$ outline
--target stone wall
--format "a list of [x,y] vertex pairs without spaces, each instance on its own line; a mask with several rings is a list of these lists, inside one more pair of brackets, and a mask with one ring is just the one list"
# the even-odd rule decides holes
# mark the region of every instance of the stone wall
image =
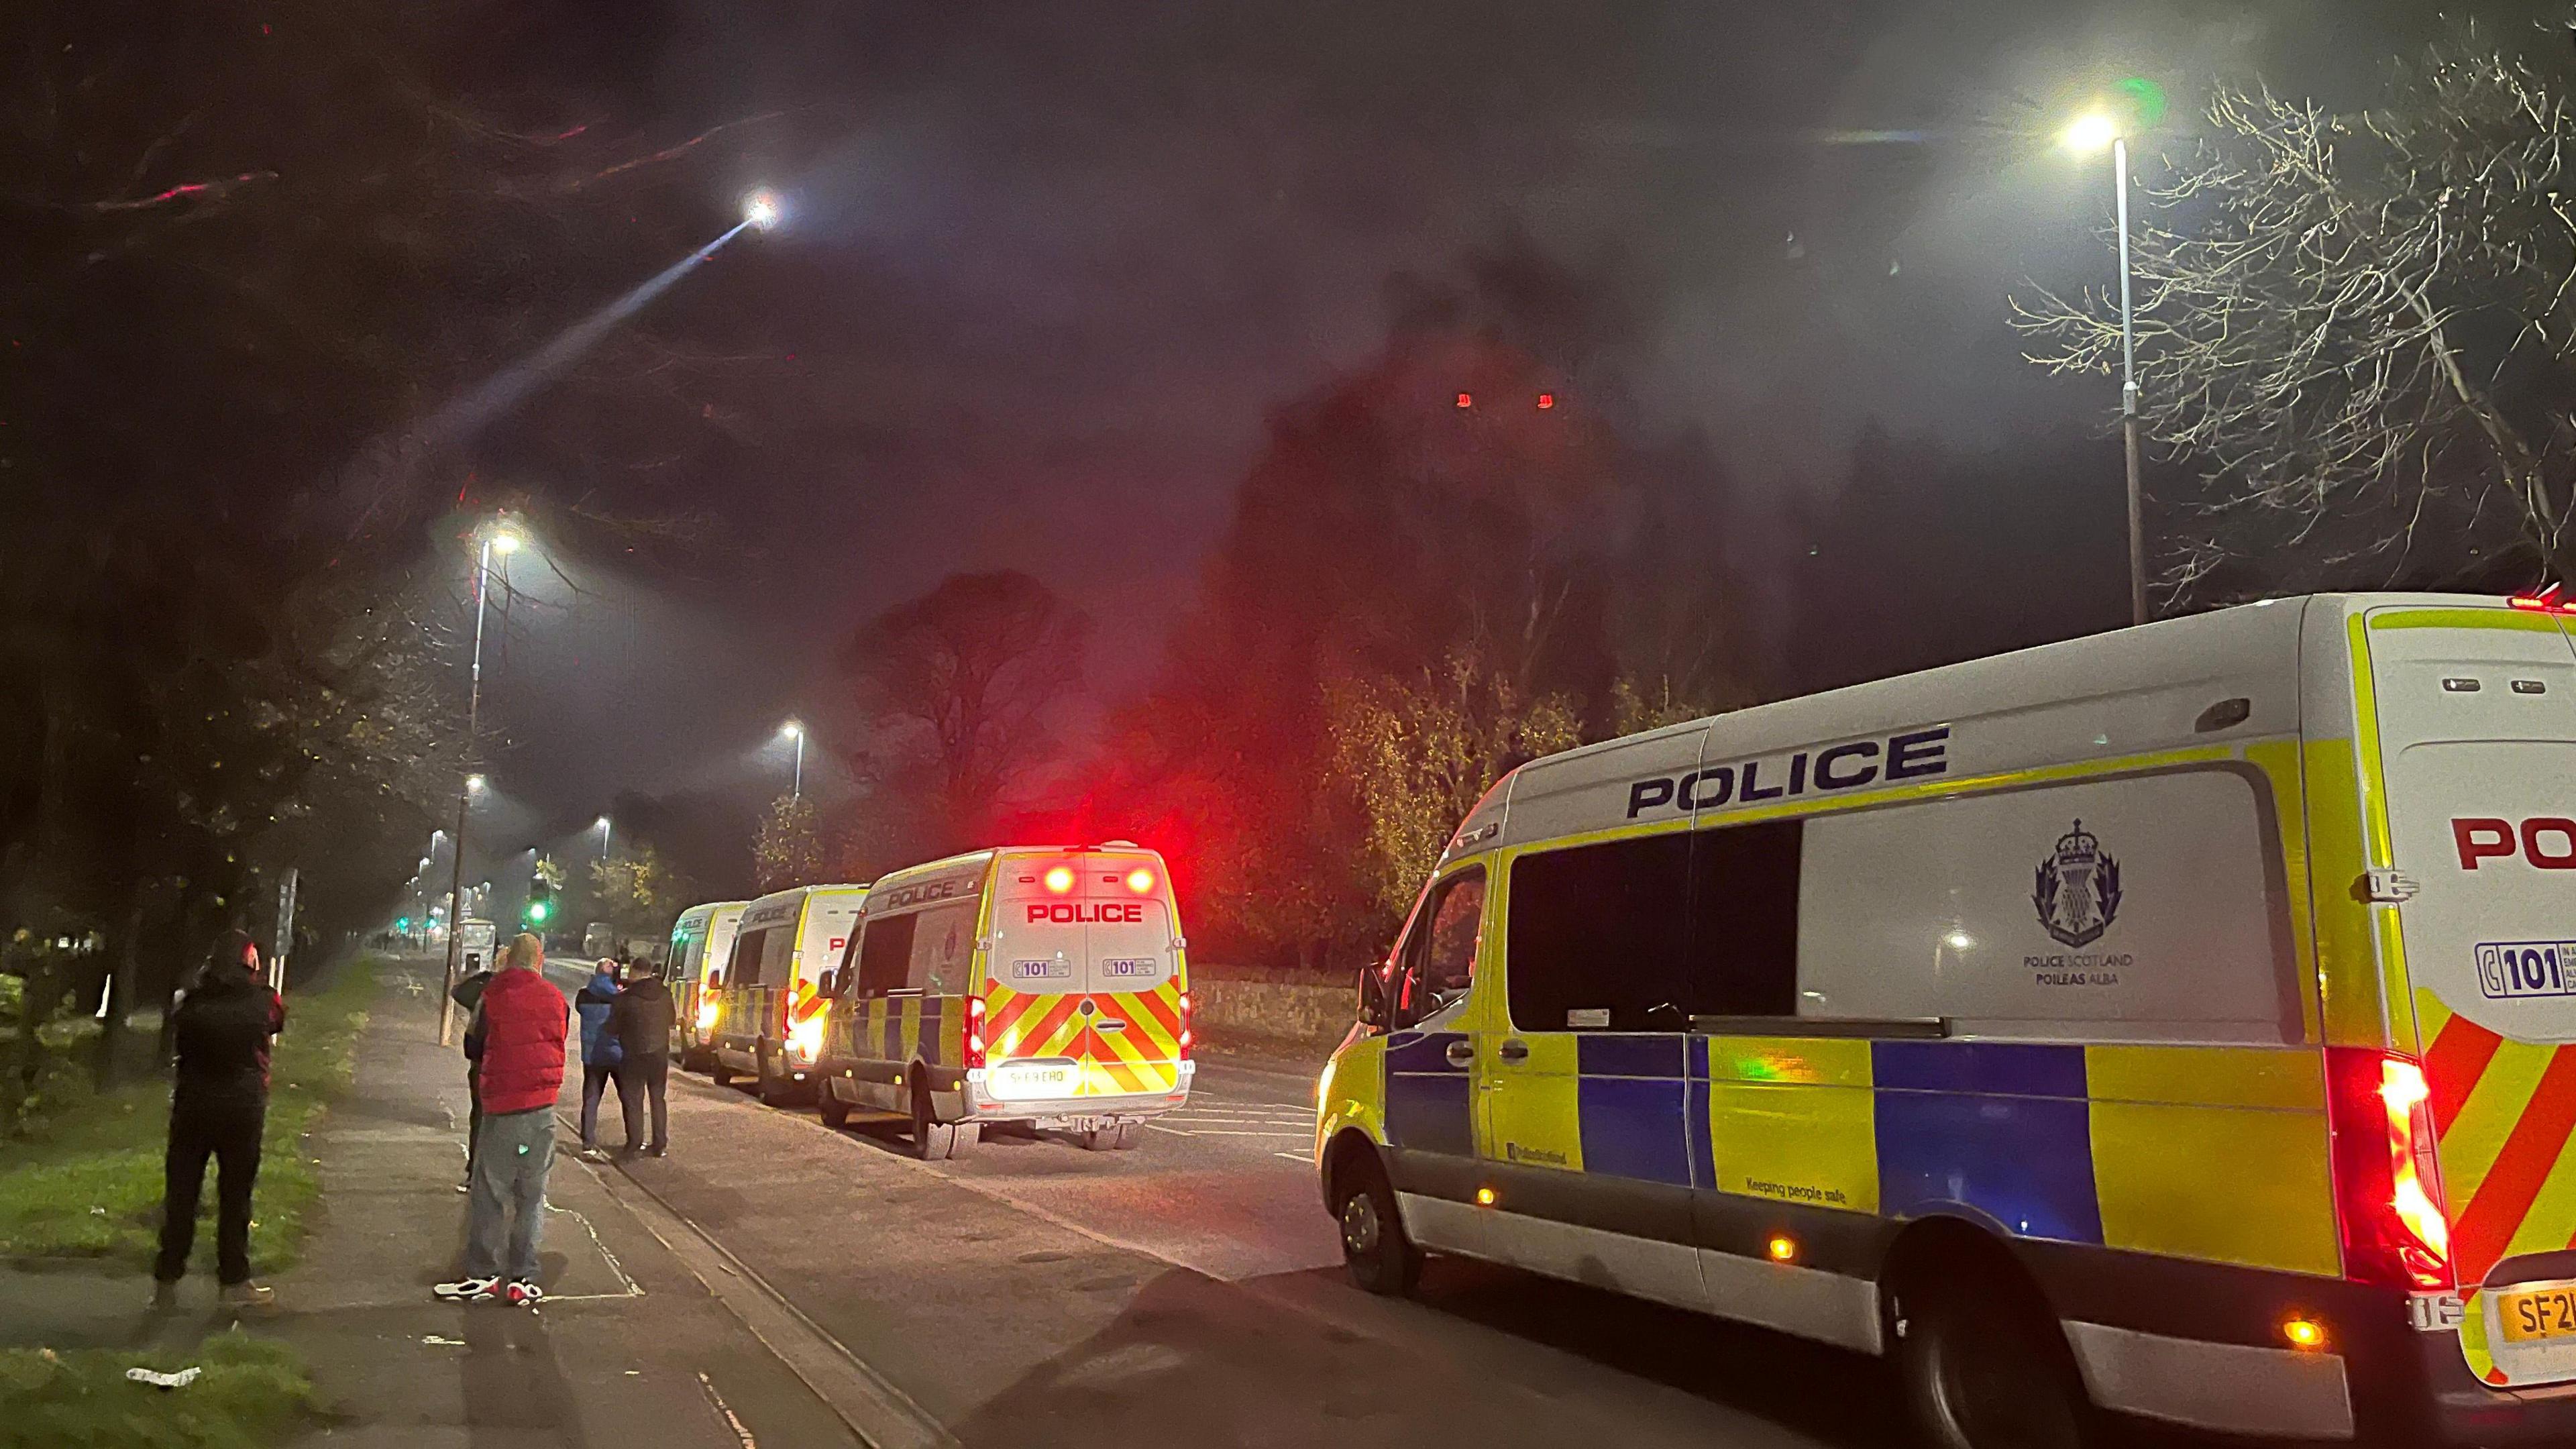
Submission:
[[1344,1037],[1356,1016],[1355,986],[1285,984],[1231,980],[1192,973],[1191,988],[1196,1026],[1216,1039],[1249,1038],[1326,1053]]

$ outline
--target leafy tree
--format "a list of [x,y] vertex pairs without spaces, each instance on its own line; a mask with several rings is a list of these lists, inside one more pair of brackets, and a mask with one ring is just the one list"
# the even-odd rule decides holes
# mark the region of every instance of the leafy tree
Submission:
[[[2553,26],[2526,51],[2492,44],[2469,28],[2392,67],[2379,104],[2352,112],[2277,94],[2261,83],[2221,85],[2208,104],[2197,143],[2149,193],[2134,247],[2140,299],[2138,370],[2146,429],[2162,450],[2198,470],[2199,488],[2178,500],[2183,536],[2165,545],[2164,584],[2179,593],[2452,579],[2498,567],[2576,582],[2576,427],[2565,408],[2576,379],[2576,117],[2570,112],[2567,34]],[[2067,300],[2043,291],[2016,301],[2017,322],[2039,347],[2034,360],[2058,372],[2108,373],[2122,352],[2116,293],[2100,290]]]
[[858,761],[862,774],[897,787],[917,783],[933,808],[934,851],[970,842],[992,821],[996,808],[1055,749],[1059,710],[1079,690],[1092,626],[1087,616],[1024,572],[952,575],[922,597],[895,606],[859,630],[844,649],[843,662],[876,729],[875,742]]
[[776,799],[763,819],[754,846],[754,872],[757,890],[766,892],[823,881],[832,864],[813,800],[787,794]]
[[[1625,429],[1618,363],[1635,334],[1612,282],[1556,266],[1518,241],[1469,258],[1454,281],[1404,280],[1382,352],[1276,412],[1192,607],[1176,629],[1163,670],[1143,699],[1113,719],[1095,816],[1109,832],[1162,843],[1191,894],[1209,948],[1324,962],[1329,953],[1375,947],[1392,922],[1390,857],[1371,848],[1372,812],[1336,765],[1336,706],[1362,710],[1372,690],[1445,677],[1455,656],[1519,701],[1560,699],[1586,734],[1618,723],[1620,678],[1669,682],[1674,699],[1719,702],[1742,697],[1749,674],[1725,557],[1733,506],[1726,478],[1694,440],[1646,446]],[[1445,830],[1448,822],[1406,826],[1414,840]]]
[[657,935],[668,930],[679,912],[687,907],[696,888],[670,868],[649,842],[590,864],[589,874],[600,917],[610,923],[621,936]]
[[1571,748],[1581,740],[1574,699],[1559,693],[1530,699],[1509,677],[1489,670],[1472,652],[1463,650],[1412,678],[1343,679],[1326,687],[1326,707],[1334,773],[1354,790],[1366,821],[1365,847],[1371,887],[1381,911],[1399,916],[1407,909],[1459,823],[1493,782],[1519,762]]

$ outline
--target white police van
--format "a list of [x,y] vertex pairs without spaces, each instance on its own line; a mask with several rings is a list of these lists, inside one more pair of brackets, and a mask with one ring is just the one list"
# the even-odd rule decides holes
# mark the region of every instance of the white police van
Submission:
[[1366,1288],[1402,1292],[1427,1251],[1486,1258],[1890,1357],[1930,1441],[1956,1449],[2062,1449],[2105,1410],[2238,1433],[2412,1444],[2576,1443],[2576,620],[2556,600],[2357,594],[2291,599],[2194,616],[1738,712],[1538,760],[1500,781],[1457,829],[1389,960],[1363,978],[1362,1019],[1319,1081],[1318,1168],[1352,1274]]

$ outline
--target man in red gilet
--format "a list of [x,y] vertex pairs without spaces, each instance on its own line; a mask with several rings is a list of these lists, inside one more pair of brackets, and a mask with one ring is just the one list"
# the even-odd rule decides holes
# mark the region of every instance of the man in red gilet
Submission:
[[515,1305],[533,1304],[544,1296],[536,1277],[546,1186],[553,1150],[553,1108],[564,1077],[569,1006],[561,991],[542,977],[543,947],[537,936],[523,933],[512,942],[476,1007],[484,1047],[476,1069],[483,1115],[475,1144],[469,1204],[469,1233],[463,1278],[436,1286],[436,1297],[454,1302],[503,1298]]

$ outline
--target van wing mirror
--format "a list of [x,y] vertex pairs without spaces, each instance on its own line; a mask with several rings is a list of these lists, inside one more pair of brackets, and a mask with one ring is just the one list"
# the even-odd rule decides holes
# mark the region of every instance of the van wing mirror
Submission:
[[1359,1020],[1364,1025],[1382,1028],[1388,1026],[1390,1018],[1388,987],[1391,977],[1389,962],[1378,962],[1362,967],[1359,973]]

